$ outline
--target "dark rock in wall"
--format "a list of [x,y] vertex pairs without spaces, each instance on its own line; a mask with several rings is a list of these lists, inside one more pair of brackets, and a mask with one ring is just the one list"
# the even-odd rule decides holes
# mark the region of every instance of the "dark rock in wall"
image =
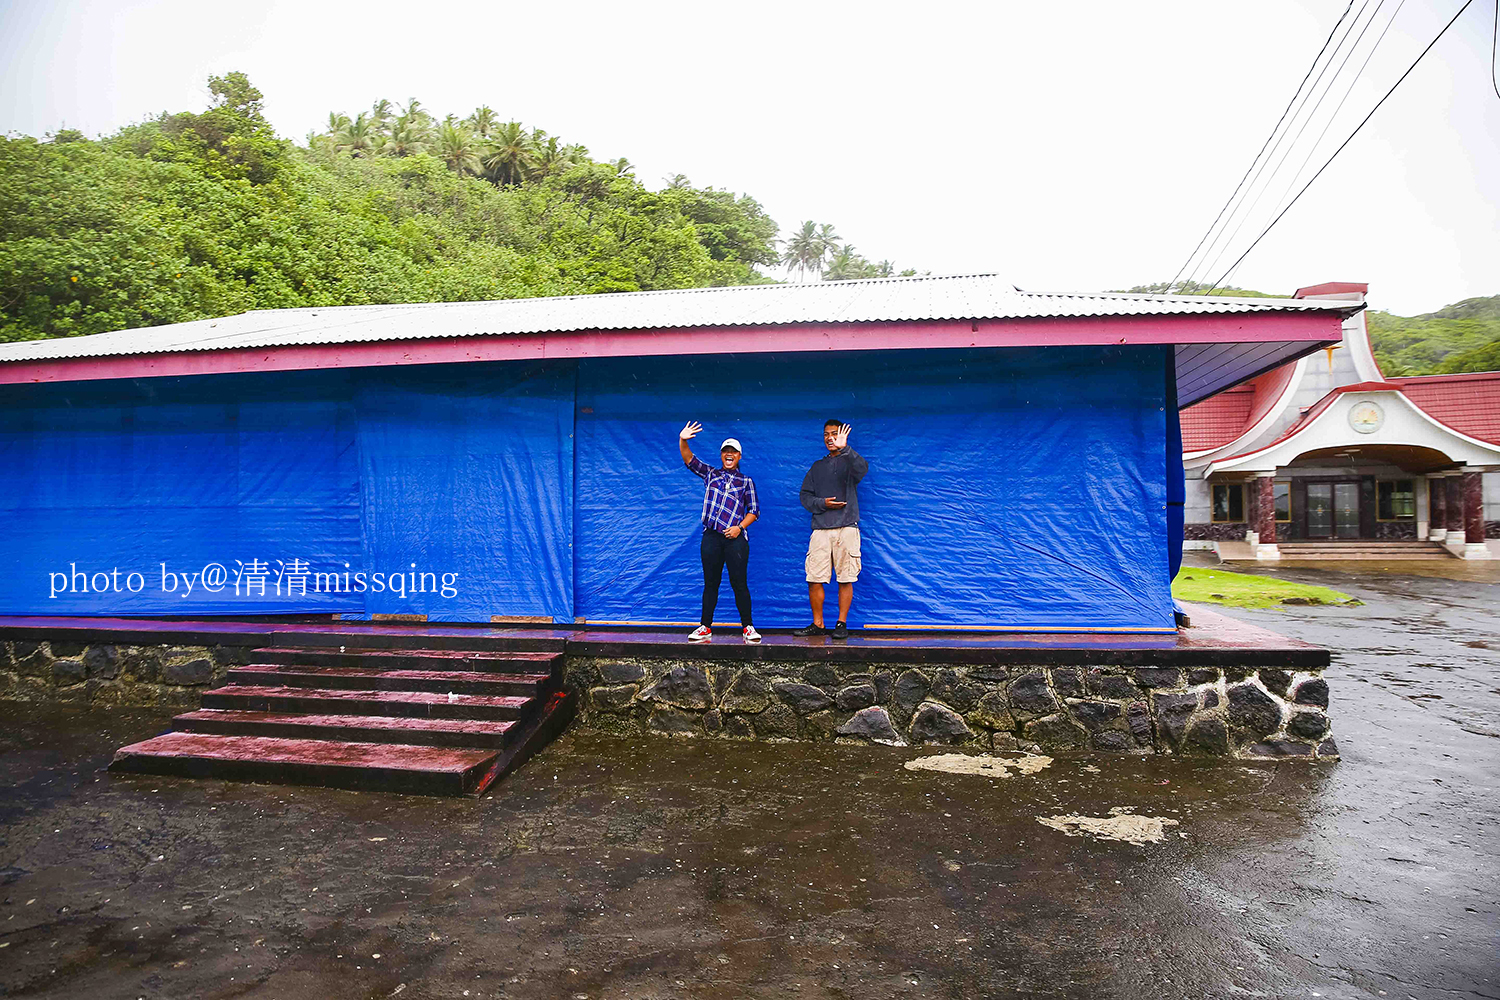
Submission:
[[1206,709],[1215,708],[1220,704],[1221,700],[1220,696],[1217,690],[1213,689],[1207,689],[1203,691],[1203,707]]
[[1188,671],[1188,684],[1197,685],[1217,683],[1221,672],[1216,668],[1193,668]]
[[1094,731],[1112,727],[1121,719],[1123,714],[1119,705],[1112,702],[1077,700],[1069,700],[1068,708],[1072,715],[1089,730]]
[[869,707],[876,703],[876,690],[873,683],[860,683],[847,686],[839,690],[835,698],[836,705],[842,710],[853,711]]
[[216,664],[227,667],[248,665],[253,662],[252,657],[253,651],[252,647],[242,646],[220,645],[209,648],[210,655]]
[[669,706],[659,706],[652,711],[648,720],[648,727],[655,732],[674,735],[696,735],[702,733],[703,729],[701,716],[695,713],[685,711]]
[[[16,643],[16,671],[23,676],[43,678],[51,677],[54,658],[41,643]],[[20,651],[23,647],[28,650],[23,657]]]
[[606,712],[618,712],[630,708],[634,703],[638,688],[633,684],[594,687],[589,692],[589,700],[595,709]]
[[962,713],[974,707],[985,693],[983,686],[969,681],[953,668],[946,668],[937,672],[928,696],[943,701]]
[[1134,671],[1135,680],[1140,685],[1152,688],[1170,688],[1179,686],[1182,681],[1182,673],[1179,668],[1167,666],[1155,666],[1151,667],[1137,667]]
[[770,684],[752,669],[740,670],[721,698],[721,705],[724,711],[734,713],[756,713],[765,709],[770,703]]
[[87,644],[79,642],[59,640],[48,642],[49,647],[53,656],[60,658],[72,658],[77,657],[84,652]]
[[1226,755],[1230,752],[1230,748],[1228,731],[1223,721],[1217,718],[1204,718],[1194,723],[1189,729],[1182,741],[1181,749],[1188,753]]
[[902,742],[885,709],[876,706],[866,708],[856,712],[854,716],[836,730],[838,735],[856,737],[892,743]]
[[640,682],[645,676],[645,670],[640,664],[626,661],[606,660],[597,663],[596,668],[601,680],[607,684],[614,685]]
[[1227,714],[1230,725],[1240,732],[1256,736],[1266,736],[1278,730],[1282,723],[1281,706],[1276,700],[1253,684],[1240,684],[1228,689],[1229,704]]
[[702,723],[704,731],[711,735],[716,735],[723,731],[723,715],[717,710],[710,710],[702,715]]
[[121,658],[121,668],[123,672],[141,682],[155,683],[161,680],[163,647],[159,646],[148,646],[144,647],[128,647]]
[[1198,696],[1193,693],[1153,693],[1152,698],[1155,716],[1163,734],[1173,746],[1181,743],[1190,718],[1198,706]]
[[1051,668],[1050,673],[1052,687],[1057,697],[1066,699],[1081,697],[1084,692],[1083,680],[1079,669],[1075,667],[1064,667],[1062,668]]
[[830,665],[822,663],[814,663],[804,668],[804,678],[808,684],[819,686],[833,686],[839,684],[839,676],[835,668]]
[[1007,702],[1003,692],[993,691],[983,696],[968,717],[972,723],[988,729],[1009,731],[1015,728],[1015,721],[1009,710]]
[[781,700],[799,714],[804,715],[827,708],[834,704],[834,700],[820,688],[798,682],[778,681],[772,685],[772,689]]
[[1154,736],[1149,706],[1143,701],[1135,701],[1130,703],[1127,709],[1127,719],[1128,727],[1138,746],[1145,747],[1154,747]]
[[728,715],[724,717],[723,735],[738,738],[753,738],[755,733],[750,719],[744,716],[734,715]]
[[1317,753],[1320,758],[1324,757],[1337,758],[1339,753],[1335,739],[1329,738],[1319,745]]
[[1026,724],[1024,731],[1024,738],[1047,750],[1061,750],[1085,747],[1088,743],[1088,734],[1065,714],[1059,713],[1034,720]]
[[901,718],[909,717],[926,696],[930,686],[930,679],[919,670],[910,669],[901,673],[896,679],[893,692],[892,706],[895,713]]
[[1115,729],[1103,729],[1090,733],[1091,745],[1093,749],[1106,752],[1128,752],[1137,749],[1137,745],[1131,734]]
[[798,729],[797,716],[790,708],[779,702],[771,702],[765,710],[751,717],[753,728],[756,735],[762,738],[796,738]]
[[1308,745],[1287,740],[1270,740],[1254,744],[1246,748],[1247,755],[1255,757],[1275,758],[1292,757],[1309,757],[1313,755],[1313,747]]
[[1014,714],[1026,717],[1035,717],[1053,714],[1061,708],[1048,685],[1044,673],[1038,670],[1020,676],[1011,683],[1009,690],[1009,702]]
[[970,668],[970,676],[972,680],[989,683],[1005,683],[1010,679],[1011,671],[1004,666],[987,664]]
[[84,664],[81,660],[73,659],[61,659],[52,662],[52,676],[55,683],[61,686],[66,686],[80,683],[85,679],[86,671]]
[[1299,684],[1293,695],[1293,702],[1300,705],[1312,705],[1320,708],[1327,709],[1329,704],[1329,690],[1327,682],[1323,678],[1319,677],[1306,680]]
[[661,678],[640,693],[641,700],[658,702],[685,709],[703,710],[711,707],[710,687],[706,673],[701,667],[684,665],[671,668]]
[[974,735],[961,716],[946,706],[931,701],[920,704],[909,728],[910,739],[913,744],[928,744],[932,743],[953,745],[969,741]]
[[92,678],[113,679],[119,674],[119,656],[117,648],[111,645],[91,646],[83,655],[83,662],[87,675]]
[[162,681],[169,684],[199,686],[208,684],[213,680],[214,669],[213,664],[206,658],[199,658],[181,662],[169,662],[162,667]]
[[891,699],[896,675],[891,670],[884,670],[876,673],[873,678],[876,691],[876,702],[880,704],[888,703]]
[[1292,677],[1291,672],[1278,668],[1261,668],[1259,674],[1262,684],[1272,693],[1282,697],[1286,696]]
[[1329,724],[1326,717],[1322,712],[1314,711],[1301,711],[1293,713],[1286,729],[1291,735],[1310,740],[1317,740],[1326,735],[1329,729]]
[[1124,700],[1138,697],[1138,689],[1129,677],[1119,673],[1113,673],[1097,667],[1088,669],[1085,678],[1085,689],[1088,694],[1099,697]]

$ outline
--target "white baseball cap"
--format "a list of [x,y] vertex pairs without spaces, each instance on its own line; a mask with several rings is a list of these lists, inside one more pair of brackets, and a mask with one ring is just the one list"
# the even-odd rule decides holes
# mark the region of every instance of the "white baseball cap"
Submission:
[[743,450],[738,439],[732,437],[725,439],[720,448],[721,451],[731,448],[737,452],[742,452]]

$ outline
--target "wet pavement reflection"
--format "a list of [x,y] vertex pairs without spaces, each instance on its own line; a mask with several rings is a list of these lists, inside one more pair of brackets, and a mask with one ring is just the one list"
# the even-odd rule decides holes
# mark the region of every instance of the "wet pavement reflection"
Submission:
[[[74,997],[1203,997],[1439,997],[1500,995],[1500,825],[1500,586],[1476,581],[1362,576],[1334,581],[1366,604],[1230,614],[1334,649],[1332,714],[1342,762],[1212,763],[1163,758],[1057,756],[1050,765],[974,774],[903,766],[935,750],[619,738],[572,731],[479,802],[157,778],[114,778],[101,771],[114,747],[164,729],[171,713],[0,707],[0,995]],[[1106,818],[1121,811],[1161,820],[1159,841],[1102,840],[1057,817]]]

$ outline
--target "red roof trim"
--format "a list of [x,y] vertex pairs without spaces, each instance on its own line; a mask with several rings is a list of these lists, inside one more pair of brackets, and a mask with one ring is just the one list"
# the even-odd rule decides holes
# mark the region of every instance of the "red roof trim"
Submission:
[[0,384],[421,364],[532,359],[746,353],[954,348],[1172,344],[1316,343],[1326,341],[1341,323],[1337,312],[1310,313],[1195,314],[1183,316],[1137,316],[819,324],[492,335],[318,345],[246,348],[0,363]]

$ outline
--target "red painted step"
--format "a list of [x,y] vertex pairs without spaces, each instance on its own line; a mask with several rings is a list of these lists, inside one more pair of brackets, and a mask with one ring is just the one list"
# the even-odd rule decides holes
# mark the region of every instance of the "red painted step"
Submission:
[[256,663],[319,666],[369,666],[378,669],[398,669],[457,670],[531,673],[549,672],[563,660],[563,654],[552,652],[528,652],[349,648],[325,647],[314,648],[264,647],[251,651]]
[[553,678],[549,673],[506,673],[448,670],[397,669],[343,666],[312,666],[269,664],[255,664],[229,669],[228,680],[231,684],[315,688],[422,691],[441,693],[485,694],[533,697],[543,692]]
[[474,794],[486,784],[500,755],[496,750],[443,748],[427,746],[173,732],[122,748],[116,754],[110,770],[198,777],[214,777],[438,795]]
[[322,689],[277,686],[231,685],[205,692],[201,699],[203,708],[232,709],[258,711],[498,720],[519,718],[525,708],[536,700],[522,697],[403,691]]
[[508,743],[518,724],[513,721],[494,721],[350,715],[327,715],[203,709],[176,716],[173,721],[176,730],[209,734],[262,736],[374,743],[394,743],[440,747],[501,748]]

